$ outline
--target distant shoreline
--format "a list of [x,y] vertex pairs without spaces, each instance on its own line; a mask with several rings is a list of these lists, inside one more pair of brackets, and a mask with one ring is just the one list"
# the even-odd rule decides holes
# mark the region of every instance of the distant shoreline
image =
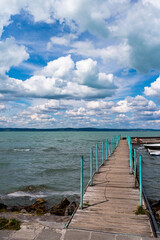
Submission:
[[127,131],[125,132],[132,131],[160,131],[160,129],[118,129],[102,128],[45,128],[39,129],[41,128],[0,128],[0,132],[4,132],[19,131],[33,131],[35,132],[42,131],[40,132],[45,131],[107,131],[105,132],[114,131]]

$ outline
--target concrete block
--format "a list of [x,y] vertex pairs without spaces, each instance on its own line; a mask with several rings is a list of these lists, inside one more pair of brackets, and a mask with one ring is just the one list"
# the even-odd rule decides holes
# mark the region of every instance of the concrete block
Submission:
[[142,237],[140,236],[124,235],[116,235],[116,236],[115,240],[142,240]]
[[62,235],[60,232],[57,232],[53,230],[47,229],[43,229],[39,235],[34,239],[37,240],[60,240]]
[[64,235],[64,240],[88,240],[90,235],[90,232],[88,231],[81,231],[68,229],[66,232],[65,237]]
[[0,240],[8,240],[10,235],[14,232],[12,231],[0,230]]
[[37,223],[33,223],[31,222],[29,223],[24,223],[21,225],[21,229],[18,231],[14,232],[11,236],[11,240],[15,239],[24,240],[31,240],[35,239],[36,236],[41,232],[44,227]]
[[115,240],[116,235],[114,234],[105,233],[97,232],[92,232],[91,239],[92,240]]

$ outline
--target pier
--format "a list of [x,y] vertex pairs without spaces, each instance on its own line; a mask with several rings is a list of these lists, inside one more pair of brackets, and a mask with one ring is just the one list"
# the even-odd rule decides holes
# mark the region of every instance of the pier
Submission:
[[[154,237],[153,231],[147,214],[141,215],[136,215],[136,209],[139,204],[145,208],[145,204],[144,199],[141,200],[142,196],[141,193],[142,189],[135,187],[135,179],[132,173],[134,167],[130,160],[133,158],[132,154],[132,150],[129,150],[127,140],[121,139],[118,146],[115,149],[109,158],[102,164],[98,170],[98,173],[95,173],[92,180],[84,192],[83,198],[81,203],[79,207],[73,217],[68,227],[70,229],[79,231],[83,230],[93,232],[98,234],[102,233],[106,233],[114,235],[118,235],[130,237],[129,239],[134,239],[133,237]],[[143,239],[141,238],[135,238],[138,239]]]

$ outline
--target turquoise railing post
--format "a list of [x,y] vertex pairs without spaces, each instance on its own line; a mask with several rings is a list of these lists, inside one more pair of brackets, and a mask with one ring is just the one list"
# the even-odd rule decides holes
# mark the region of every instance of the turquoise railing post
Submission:
[[132,169],[133,165],[132,156],[132,146],[131,141],[129,145],[130,155],[130,173],[132,174],[133,173]]
[[104,142],[102,142],[102,165],[104,162]]
[[111,155],[113,151],[113,143],[111,138]]
[[96,144],[96,171],[98,174],[98,167],[99,169],[98,164],[98,144]]
[[90,185],[93,185],[93,152],[91,147],[90,152]]
[[140,155],[139,160],[139,179],[140,193],[140,205],[142,208],[142,158]]
[[109,141],[107,139],[108,145],[107,143],[108,147],[108,151],[110,157],[111,155],[110,148]]
[[81,156],[81,171],[80,184],[80,196],[81,194],[80,199],[80,207],[82,210],[83,206],[83,156]]
[[106,161],[108,158],[108,140],[106,138]]
[[135,189],[136,187],[136,149],[134,149],[134,171],[135,185]]

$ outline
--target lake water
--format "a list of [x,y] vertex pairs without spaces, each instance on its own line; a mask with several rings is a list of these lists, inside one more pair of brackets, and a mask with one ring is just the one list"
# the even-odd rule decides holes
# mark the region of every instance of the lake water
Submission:
[[[101,159],[101,151],[102,143],[106,138],[110,139],[120,133],[123,138],[127,134],[134,137],[141,136],[160,136],[160,131],[145,131],[117,132],[113,131],[105,132],[88,132],[84,131],[56,132],[0,132],[0,199],[7,204],[16,205],[30,204],[40,197],[47,199],[51,205],[60,201],[63,197],[67,197],[70,199],[79,199],[80,171],[80,158],[83,154],[85,162],[84,164],[85,184],[87,184],[89,177],[89,159],[90,147],[93,147],[93,156],[95,160],[95,144],[99,142],[99,159]],[[141,154],[143,159],[143,184],[146,190],[148,197],[154,199],[160,200],[160,179],[159,175],[160,169],[160,156],[150,156],[146,149],[142,145],[137,148],[139,154]]]

